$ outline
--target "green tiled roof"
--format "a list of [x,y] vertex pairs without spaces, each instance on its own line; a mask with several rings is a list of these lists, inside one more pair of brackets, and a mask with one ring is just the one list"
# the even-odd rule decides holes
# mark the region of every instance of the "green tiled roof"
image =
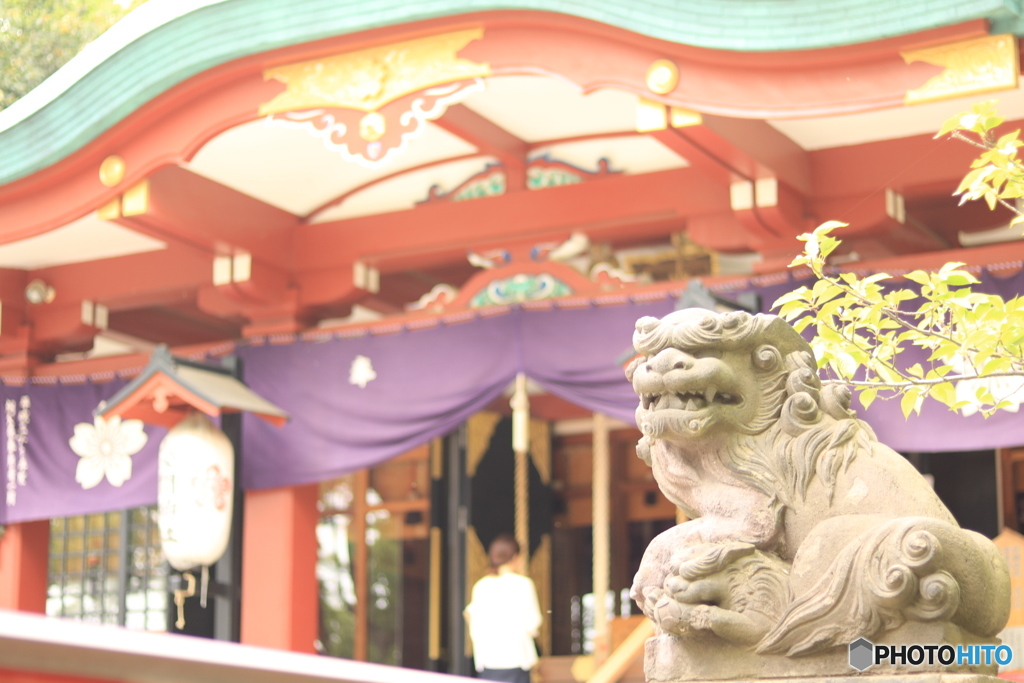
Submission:
[[0,113],[0,185],[31,174],[73,153],[156,95],[202,71],[234,59],[277,48],[373,28],[471,12],[498,10],[540,10],[575,16],[609,24],[655,38],[707,48],[743,51],[772,51],[822,48],[874,40],[981,18],[992,20],[994,31],[1022,33],[1021,0],[503,0],[267,0],[150,0],[99,39],[32,93]]

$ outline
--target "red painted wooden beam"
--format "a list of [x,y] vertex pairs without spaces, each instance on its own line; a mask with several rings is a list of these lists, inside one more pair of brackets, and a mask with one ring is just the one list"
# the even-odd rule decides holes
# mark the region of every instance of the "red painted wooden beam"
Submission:
[[[478,199],[464,202],[427,205],[410,210],[301,227],[296,233],[295,254],[297,267],[301,270],[327,268],[337,263],[342,255],[350,259],[359,258],[387,270],[394,259],[406,259],[440,250],[484,249],[504,245],[507,241],[531,239],[538,242],[567,237],[570,231],[581,230],[591,235],[591,239],[603,239],[628,229],[631,224],[674,219],[679,222],[688,215],[709,213],[729,207],[727,190],[696,169],[686,168],[632,176],[612,176],[580,184]],[[405,260],[402,267],[410,267],[411,261]]]
[[[804,229],[804,202],[802,197],[779,181],[772,170],[764,167],[742,149],[700,125],[682,129],[670,128],[652,132],[651,136],[688,160],[690,164],[718,182],[730,187],[736,184],[749,195],[745,201],[732,195],[730,202],[738,223],[749,237],[746,244],[752,249],[761,250],[778,241],[793,238]],[[760,193],[754,189],[759,180],[774,181],[773,203],[762,206]]]
[[291,258],[291,232],[299,220],[297,216],[180,167],[167,166],[154,173],[149,179],[149,206],[144,214],[121,218],[118,222],[158,239],[192,245],[207,253],[231,254],[240,250],[248,252],[256,259],[281,268],[288,268]]
[[[882,191],[887,187],[897,190],[910,198],[919,190],[951,193],[969,170],[971,161],[977,156],[979,150],[963,142],[947,138],[935,139],[933,133],[813,151],[808,153],[812,174],[813,196],[819,198],[856,195]],[[1005,123],[1001,130],[1009,131],[1024,126],[1024,120]]]
[[479,152],[497,157],[505,167],[507,191],[513,192],[525,189],[525,177],[526,157],[528,146],[524,141],[464,105],[457,104],[448,108],[445,114],[434,123],[449,132],[476,146]]
[[164,303],[170,300],[180,300],[181,291],[194,291],[198,284],[212,281],[212,258],[199,257],[194,251],[171,244],[167,249],[107,259],[52,267],[29,271],[28,278],[41,278],[56,289],[56,303],[86,299],[103,303],[112,310]]
[[749,178],[775,177],[804,196],[812,192],[811,170],[807,152],[785,135],[763,120],[741,119],[710,115],[704,115],[702,125],[683,128],[679,131],[709,153],[717,157]]
[[436,160],[417,165],[375,178],[350,189],[320,205],[301,218],[301,223],[315,222],[318,215],[333,207],[341,205],[349,198],[365,190],[403,175],[449,163],[469,159],[480,156],[480,154],[474,153]]

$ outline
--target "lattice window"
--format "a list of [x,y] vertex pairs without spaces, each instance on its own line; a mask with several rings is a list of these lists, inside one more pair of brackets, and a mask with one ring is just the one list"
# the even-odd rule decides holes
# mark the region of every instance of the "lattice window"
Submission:
[[167,623],[167,566],[159,546],[159,534],[154,506],[129,510],[55,519],[51,521],[50,557],[47,614],[90,622],[121,625],[140,630],[164,631]]

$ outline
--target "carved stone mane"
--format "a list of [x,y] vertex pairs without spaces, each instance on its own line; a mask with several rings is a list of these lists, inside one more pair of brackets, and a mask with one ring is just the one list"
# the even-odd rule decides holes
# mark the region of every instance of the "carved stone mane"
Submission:
[[[735,649],[728,657],[793,656],[836,658],[841,645],[919,624],[938,629],[936,638],[986,639],[996,635],[1008,618],[1008,575],[1000,555],[986,538],[959,528],[930,487],[904,458],[878,442],[872,430],[851,411],[848,388],[821,384],[809,345],[791,326],[774,316],[686,309],[658,319],[640,319],[633,340],[639,355],[626,370],[640,399],[636,417],[643,436],[637,449],[668,498],[685,510],[692,520],[659,535],[647,550],[631,592],[668,641],[649,645],[648,677],[658,679],[657,651],[698,642],[701,653],[714,641]],[[821,661],[804,673],[823,674]],[[991,606],[983,611],[964,607],[981,604]]]

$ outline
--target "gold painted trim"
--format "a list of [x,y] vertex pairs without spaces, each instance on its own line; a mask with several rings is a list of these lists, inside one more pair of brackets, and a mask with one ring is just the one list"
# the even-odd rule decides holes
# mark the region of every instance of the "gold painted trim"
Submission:
[[671,106],[669,118],[671,126],[677,128],[688,127],[702,124],[702,116],[700,112],[679,107]]
[[502,416],[498,413],[483,411],[472,416],[467,420],[466,437],[466,467],[468,476],[473,477],[479,464],[486,452],[496,427]]
[[441,587],[442,533],[440,527],[430,527],[430,538],[428,612],[428,658],[435,661],[440,659],[441,655]]
[[678,67],[673,61],[666,59],[658,59],[651,64],[646,74],[646,83],[648,88],[653,92],[657,94],[666,94],[672,91],[678,84],[680,75]]
[[437,35],[270,68],[264,71],[264,80],[278,80],[286,85],[286,90],[258,108],[261,115],[323,107],[337,107],[371,112],[405,95],[434,86],[461,80],[489,76],[491,72],[489,64],[458,58],[457,53],[472,41],[482,39],[484,31],[482,27]]
[[99,170],[99,178],[101,183],[108,187],[114,187],[122,181],[126,172],[126,165],[122,157],[115,155],[109,155],[101,164]]
[[544,534],[536,551],[530,560],[529,575],[533,580],[537,591],[538,600],[543,618],[538,638],[543,656],[551,656],[552,632],[550,616],[552,594],[551,577],[551,534]]
[[148,180],[143,180],[125,192],[122,198],[122,215],[127,216],[142,215],[147,213],[149,209],[149,184]]
[[121,201],[120,197],[116,197],[97,209],[97,217],[102,220],[112,220],[120,217],[121,213]]
[[638,98],[636,110],[636,128],[637,132],[649,132],[666,129],[669,121],[667,109],[665,105],[659,102],[642,98]]
[[359,124],[359,132],[361,137],[368,142],[373,142],[378,140],[383,137],[386,131],[386,121],[380,113],[376,112],[372,112],[365,115],[361,120]]
[[530,426],[530,455],[543,483],[549,485],[551,477],[550,429],[547,421],[539,419],[531,419]]
[[922,87],[906,91],[905,104],[918,104],[1001,90],[1017,88],[1019,76],[1018,42],[1014,35],[1005,34],[984,37],[943,45],[900,52],[907,64],[920,61],[943,67],[944,71],[926,82]]
[[435,480],[439,480],[443,478],[444,458],[444,442],[442,438],[434,438],[430,444],[430,459],[431,477]]

